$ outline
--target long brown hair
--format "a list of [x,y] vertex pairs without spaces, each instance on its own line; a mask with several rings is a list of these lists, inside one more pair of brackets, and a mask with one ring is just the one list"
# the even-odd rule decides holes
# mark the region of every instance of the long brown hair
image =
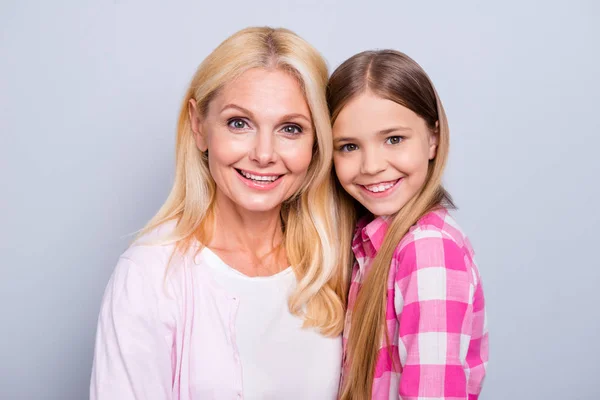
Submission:
[[[388,275],[393,254],[400,240],[421,217],[430,211],[441,206],[454,207],[451,198],[442,186],[441,179],[448,155],[449,143],[449,129],[442,104],[432,83],[425,71],[411,58],[400,52],[392,50],[362,52],[350,58],[336,69],[329,80],[327,98],[333,125],[340,112],[349,101],[359,95],[368,91],[384,99],[391,100],[411,110],[424,119],[431,132],[439,136],[436,156],[430,161],[426,180],[423,186],[392,219],[382,245],[358,295],[351,317],[352,323],[347,346],[350,368],[345,376],[340,399],[367,400],[371,398],[375,367],[382,339],[389,343],[385,326],[385,313]],[[350,216],[354,221],[343,225],[352,226],[360,210],[348,195],[338,189],[340,214]],[[341,245],[350,247],[350,241]]]

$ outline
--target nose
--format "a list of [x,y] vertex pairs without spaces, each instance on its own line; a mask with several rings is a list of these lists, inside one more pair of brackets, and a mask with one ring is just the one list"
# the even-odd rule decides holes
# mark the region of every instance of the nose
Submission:
[[385,158],[372,149],[365,149],[362,159],[361,164],[361,173],[367,175],[375,175],[385,170],[386,166],[386,162]]
[[264,131],[260,131],[256,134],[253,147],[250,153],[250,158],[260,166],[264,167],[268,166],[273,163],[277,160],[277,154],[275,150],[275,139],[271,132]]

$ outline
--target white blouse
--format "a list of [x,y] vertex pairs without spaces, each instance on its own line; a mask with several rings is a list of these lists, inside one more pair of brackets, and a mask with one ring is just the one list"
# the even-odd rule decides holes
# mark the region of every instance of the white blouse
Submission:
[[239,299],[239,306],[235,323],[236,340],[241,366],[244,398],[248,400],[277,399],[335,399],[337,395],[341,364],[341,340],[325,338],[311,329],[302,329],[302,320],[289,312],[287,300],[296,284],[296,279],[291,267],[277,274],[266,277],[249,277],[225,264],[216,254],[206,247],[200,254],[206,265],[214,271],[214,279],[222,288]]

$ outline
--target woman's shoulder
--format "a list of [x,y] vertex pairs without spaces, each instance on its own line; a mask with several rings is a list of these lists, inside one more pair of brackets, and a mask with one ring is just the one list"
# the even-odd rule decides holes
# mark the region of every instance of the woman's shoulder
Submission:
[[167,222],[137,237],[134,242],[120,255],[116,269],[127,270],[135,269],[135,274],[148,279],[161,281],[164,280],[167,269],[176,268],[176,264],[180,264],[186,255],[177,256],[176,249],[176,241],[172,235],[175,229],[175,222]]
[[173,234],[175,223],[167,222],[143,234],[135,239],[125,251],[121,254],[120,258],[129,260],[136,264],[147,265],[156,267],[167,262],[175,247],[175,243],[169,240],[172,233]]
[[116,318],[121,318],[127,326],[144,321],[152,321],[159,320],[171,324],[176,313],[176,305],[181,291],[178,286],[178,279],[171,279],[171,270],[175,270],[178,266],[171,263],[175,243],[169,243],[165,241],[173,227],[161,226],[140,236],[120,255],[105,289],[100,317],[106,321]]

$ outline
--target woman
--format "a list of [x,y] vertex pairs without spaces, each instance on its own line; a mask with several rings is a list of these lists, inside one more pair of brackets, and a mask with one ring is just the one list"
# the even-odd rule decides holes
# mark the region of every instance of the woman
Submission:
[[173,189],[165,204],[144,230],[142,236],[122,255],[107,287],[100,314],[91,384],[91,399],[331,399],[337,396],[341,361],[341,345],[347,277],[342,269],[349,257],[338,253],[337,219],[330,175],[332,140],[325,94],[327,67],[318,52],[298,36],[284,29],[248,28],[229,37],[201,63],[187,91],[180,115],[176,148],[176,174]]

